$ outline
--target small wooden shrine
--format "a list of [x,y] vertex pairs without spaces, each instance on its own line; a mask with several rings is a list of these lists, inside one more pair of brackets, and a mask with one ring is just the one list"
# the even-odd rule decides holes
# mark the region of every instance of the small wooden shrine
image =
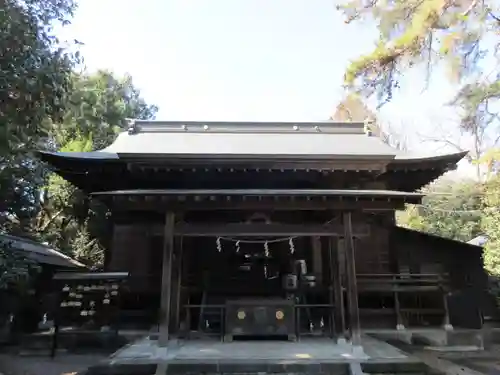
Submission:
[[465,153],[425,156],[396,151],[370,133],[362,123],[337,123],[333,122],[291,123],[168,122],[131,120],[128,128],[105,150],[83,153],[39,153],[53,170],[95,198],[103,200],[111,209],[114,228],[112,245],[106,252],[106,271],[130,273],[127,291],[121,296],[123,309],[141,317],[143,323],[160,325],[160,344],[165,345],[171,337],[195,338],[213,334],[225,340],[271,337],[293,340],[308,335],[346,339],[359,344],[361,328],[383,327],[403,329],[409,326],[481,327],[482,299],[487,281],[482,266],[480,247],[442,239],[396,227],[395,212],[409,204],[419,204],[423,196],[418,190],[455,166]]
[[61,272],[54,275],[53,282],[55,287],[56,295],[54,310],[54,329],[51,356],[55,357],[61,328],[72,328],[68,332],[72,334],[81,332],[98,331],[107,332],[112,330],[118,335],[118,321],[120,290],[121,285],[128,276],[127,272],[115,272],[111,273],[99,272],[86,273],[68,272]]

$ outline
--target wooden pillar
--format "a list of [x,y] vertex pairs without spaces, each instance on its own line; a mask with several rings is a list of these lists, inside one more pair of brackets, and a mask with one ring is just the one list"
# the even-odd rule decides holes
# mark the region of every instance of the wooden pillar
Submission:
[[443,328],[448,331],[453,330],[453,326],[451,325],[449,313],[448,298],[448,292],[445,287],[444,284],[443,279],[441,275],[439,275],[439,285],[442,295],[443,301],[444,315]]
[[174,237],[174,248],[172,254],[172,270],[171,275],[170,310],[170,329],[169,327],[170,336],[177,333],[179,327],[179,323],[178,319],[179,315],[179,301],[181,269],[182,249],[182,237]]
[[165,216],[164,231],[163,256],[162,267],[161,299],[160,321],[159,334],[159,346],[167,346],[169,338],[169,329],[171,305],[172,268],[174,241],[174,231],[175,217],[173,212],[167,212]]
[[[403,317],[402,317],[398,290],[397,289],[394,293],[395,310],[396,316],[396,329],[399,330],[404,330],[405,328],[403,321]],[[395,278],[394,276],[393,281],[397,282],[397,280],[396,276]],[[396,282],[393,284],[397,286]]]
[[[337,334],[345,337],[346,330],[345,317],[344,310],[345,312],[342,282],[342,272],[340,252],[343,251],[343,240],[340,239],[330,238],[329,245],[330,256],[331,272],[331,285],[333,289],[334,299]],[[334,244],[335,239],[337,241],[336,252]]]
[[322,245],[320,237],[311,237],[312,255],[312,268],[313,272],[316,277],[317,285],[321,285],[323,280],[322,265]]
[[172,282],[171,305],[171,312],[172,316],[171,323],[170,332],[174,334],[178,332],[180,324],[180,310],[182,275],[183,253],[183,237],[176,237],[174,241],[175,247],[172,275]]
[[189,266],[191,252],[192,242],[189,237],[183,238],[182,243],[182,272],[180,292],[180,299],[179,306],[181,307],[180,312],[180,330],[183,335],[189,334],[191,326],[190,315],[191,312],[189,308],[184,308],[185,305],[189,305],[191,296],[191,289],[190,289],[183,285],[183,279],[184,275],[189,276],[190,264]]
[[448,331],[453,330],[453,327],[450,322],[449,312],[448,299],[448,294],[447,292],[443,292],[443,298],[444,314],[444,318],[443,325],[444,329]]
[[329,311],[331,324],[330,327],[330,332],[333,339],[337,336],[338,323],[337,314],[338,305],[337,302],[335,284],[335,266],[333,260],[333,256],[332,239],[328,236],[326,250],[327,248],[328,270],[327,274],[329,278],[327,284],[328,288],[328,303],[333,305],[333,308]]
[[359,312],[356,270],[355,261],[355,257],[354,240],[352,226],[352,216],[351,212],[344,212],[343,216],[344,236],[344,245],[346,256],[347,280],[347,293],[349,312],[349,320],[351,335],[351,341],[353,345],[357,346],[361,345],[360,332],[360,325]]

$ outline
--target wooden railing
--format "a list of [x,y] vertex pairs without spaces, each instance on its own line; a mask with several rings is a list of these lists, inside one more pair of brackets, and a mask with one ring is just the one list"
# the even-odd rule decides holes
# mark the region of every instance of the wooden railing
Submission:
[[[388,297],[391,301],[390,306],[382,307],[375,306],[366,308],[360,307],[360,314],[364,316],[377,315],[381,316],[385,315],[396,317],[397,325],[402,326],[410,315],[433,316],[443,317],[444,324],[449,324],[448,308],[446,295],[450,289],[448,275],[444,274],[357,274],[357,281],[358,293],[364,295],[379,295]],[[213,316],[218,313],[220,324],[214,327],[192,327],[185,327],[185,331],[201,331],[205,334],[218,336],[224,334],[225,304],[188,304],[181,306],[185,311],[185,323],[190,322],[192,314],[199,314],[202,308]],[[296,304],[297,336],[312,334],[305,326],[300,324],[312,309],[333,310],[335,305],[325,304],[316,305]],[[437,306],[407,306],[400,301],[409,295],[417,296],[431,294],[442,300]],[[323,321],[325,335],[329,334],[333,325],[331,321]],[[146,277],[150,279],[160,280],[158,277]],[[131,280],[142,278],[132,276]],[[329,316],[326,312],[319,315]],[[122,314],[126,314],[125,310]],[[329,319],[332,319],[330,314]]]
[[[358,292],[362,294],[369,293],[375,293],[390,296],[394,298],[394,306],[390,308],[383,307],[379,308],[360,308],[360,315],[376,315],[395,314],[397,327],[401,328],[405,326],[404,322],[409,320],[409,316],[414,315],[420,316],[429,315],[442,315],[443,319],[443,325],[449,325],[449,313],[448,309],[447,296],[449,289],[449,280],[448,275],[444,274],[357,274]],[[404,294],[410,294],[416,297],[432,293],[436,293],[442,301],[441,307],[436,307],[426,308],[419,306],[402,306],[400,297]]]
[[388,291],[407,292],[411,292],[442,291],[448,288],[449,281],[447,275],[435,274],[357,274],[358,291],[377,291],[384,292]]
[[[335,333],[334,318],[333,312],[334,312],[335,305],[331,304],[295,304],[296,318],[296,333],[297,337],[306,336],[325,336],[334,337]],[[316,315],[321,317],[320,320],[323,320],[323,325],[317,328],[318,319],[311,317],[312,309],[316,310],[316,314],[318,311],[321,313]],[[300,323],[304,320],[300,318],[306,314],[306,321],[309,322],[308,326],[306,330],[302,329],[303,325]]]

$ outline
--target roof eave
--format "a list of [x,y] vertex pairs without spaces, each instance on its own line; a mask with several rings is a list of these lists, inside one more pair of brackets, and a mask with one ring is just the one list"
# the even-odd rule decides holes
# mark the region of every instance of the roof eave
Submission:
[[129,162],[133,161],[160,160],[197,161],[195,160],[205,161],[209,159],[216,161],[224,161],[287,160],[327,161],[342,160],[371,160],[375,159],[389,162],[394,159],[394,155],[384,154],[186,154],[156,153],[107,153],[99,151],[83,153],[65,153],[37,151],[43,161],[50,163],[56,160],[61,160],[87,162],[99,162],[122,161]]
[[118,154],[114,153],[101,151],[81,152],[62,152],[40,151],[35,151],[42,161],[49,162],[49,163],[54,160],[63,160],[86,161],[114,161],[119,160]]
[[485,247],[461,241],[444,237],[434,234],[408,228],[397,226],[393,227],[399,231],[407,233],[421,236],[438,241],[444,241],[458,245],[456,246],[470,247],[476,250],[481,250]]
[[404,155],[399,155],[395,157],[392,161],[389,166],[397,167],[403,167],[407,165],[411,165],[420,164],[424,162],[434,162],[439,163],[443,162],[448,163],[457,163],[465,157],[468,153],[468,151],[464,151],[460,152],[454,153],[434,156],[423,156],[415,157]]
[[0,236],[0,243],[12,243],[12,248],[16,251],[24,253],[27,257],[31,258],[41,264],[70,268],[88,268],[87,266],[68,256],[42,243],[27,238],[21,237],[1,233]]

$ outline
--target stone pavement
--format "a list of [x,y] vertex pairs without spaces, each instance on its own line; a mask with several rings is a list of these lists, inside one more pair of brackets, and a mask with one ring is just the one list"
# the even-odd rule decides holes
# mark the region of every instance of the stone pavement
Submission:
[[357,359],[367,360],[365,359],[403,360],[409,358],[404,352],[387,343],[364,335],[362,342],[363,348],[365,353],[362,358],[355,358],[351,345],[340,345],[329,339],[304,339],[298,342],[270,341],[238,341],[227,343],[216,340],[199,340],[181,341],[171,344],[168,349],[158,347],[157,342],[147,337],[137,341],[123,348],[112,355],[112,361],[117,362],[131,361],[138,362],[145,362],[163,360],[171,361],[176,360],[182,361],[191,360],[201,361],[206,360],[247,360],[251,359],[266,360],[331,360],[343,361]]
[[7,375],[84,375],[87,368],[96,364],[105,358],[105,355],[84,355],[62,354],[53,359],[46,356],[32,356],[28,357],[11,354],[0,354],[0,374]]
[[274,341],[237,341],[226,343],[216,340],[172,340],[167,347],[158,347],[157,340],[146,337],[126,346],[101,363],[89,369],[89,375],[118,374],[142,374],[146,375],[170,373],[174,374],[225,373],[279,373],[288,374],[295,373],[343,375],[348,374],[353,364],[359,364],[365,373],[395,373],[404,372],[423,373],[422,361],[410,357],[402,351],[380,340],[366,336],[362,338],[363,349],[346,344],[336,344],[332,339],[318,338],[303,339],[298,342]]

